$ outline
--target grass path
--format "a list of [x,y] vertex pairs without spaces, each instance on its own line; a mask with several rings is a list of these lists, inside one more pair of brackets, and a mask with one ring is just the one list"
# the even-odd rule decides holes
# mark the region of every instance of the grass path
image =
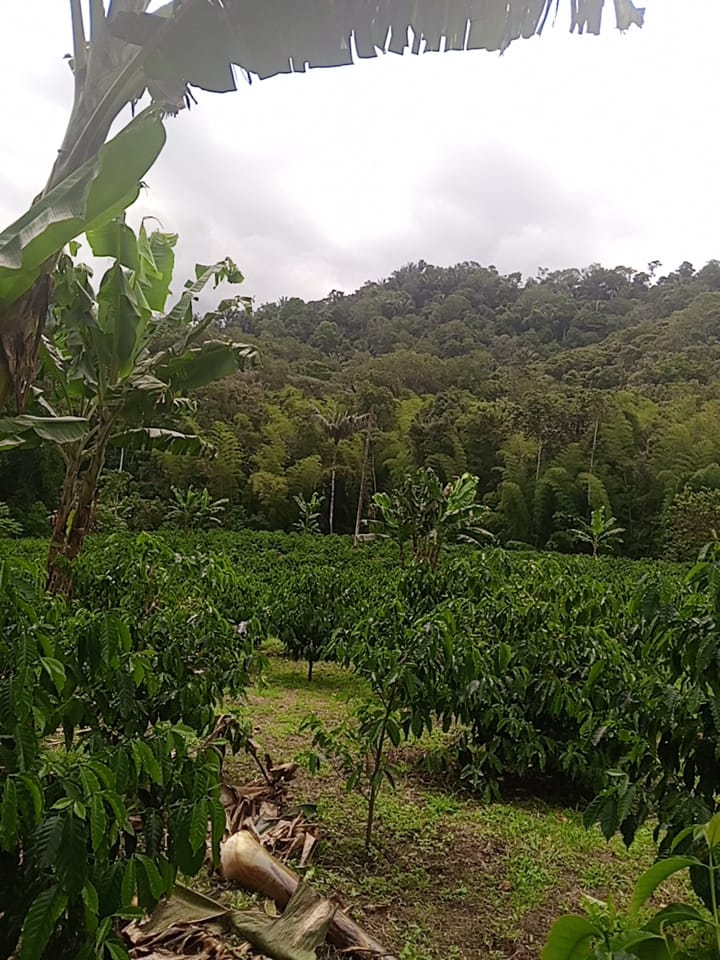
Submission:
[[[295,782],[294,800],[315,803],[323,840],[306,875],[322,892],[339,898],[361,922],[403,960],[536,959],[551,923],[563,910],[578,908],[585,893],[603,899],[609,890],[622,904],[641,870],[652,862],[654,848],[646,831],[628,852],[619,841],[607,844],[598,832],[584,830],[579,812],[537,802],[483,803],[429,778],[417,765],[417,748],[397,752],[397,789],[383,788],[378,804],[376,850],[369,860],[363,852],[364,803],[361,797],[347,793],[332,768],[327,767],[314,777],[303,771]],[[297,730],[304,717],[312,711],[329,723],[343,719],[360,691],[357,679],[331,664],[317,664],[313,681],[307,682],[305,666],[272,655],[264,687],[250,691],[248,706],[257,743],[279,763],[294,758],[308,746],[308,738]],[[244,759],[232,773],[239,779],[254,775]]]

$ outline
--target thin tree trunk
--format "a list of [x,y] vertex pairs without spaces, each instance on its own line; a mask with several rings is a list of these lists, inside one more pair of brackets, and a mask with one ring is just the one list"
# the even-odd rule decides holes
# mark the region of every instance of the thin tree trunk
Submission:
[[368,810],[365,835],[365,852],[369,851],[371,846],[377,796],[382,782],[380,775],[384,746],[388,723],[391,711],[391,704],[388,704],[379,735],[378,743],[375,754],[373,771],[371,775],[370,790],[368,801]]
[[543,444],[543,440],[539,438],[538,444],[538,448],[536,466],[536,475],[535,480],[538,481],[540,477],[541,464],[542,456]]
[[335,499],[336,481],[337,459],[337,454],[338,448],[336,443],[334,447],[331,477],[331,494],[329,510],[329,533],[333,535],[334,529],[334,521]]
[[591,450],[590,467],[590,473],[592,474],[594,471],[594,466],[599,426],[599,421],[597,418],[595,421],[593,438]]
[[369,458],[373,417],[371,412],[368,421],[362,465],[354,532],[354,548],[359,547],[359,541],[362,511],[366,482],[366,475]]

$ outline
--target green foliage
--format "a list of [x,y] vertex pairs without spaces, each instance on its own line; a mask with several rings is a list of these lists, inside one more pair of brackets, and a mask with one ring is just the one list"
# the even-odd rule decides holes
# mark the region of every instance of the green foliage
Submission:
[[[638,878],[627,914],[620,913],[613,902],[587,901],[587,917],[570,915],[561,917],[554,924],[541,954],[542,960],[607,960],[620,957],[638,960],[663,960],[699,958],[720,955],[720,912],[718,908],[717,891],[719,883],[718,844],[720,840],[720,815],[716,815],[710,821],[700,826],[683,831],[676,842],[681,842],[690,837],[702,848],[700,857],[674,855],[659,860]],[[674,902],[664,906],[642,921],[641,912],[661,884],[675,874],[687,871],[695,884],[711,892],[706,912],[691,904]],[[695,941],[688,948],[688,934],[695,933]]]
[[[152,419],[161,427],[202,438],[203,452],[183,461],[164,453],[159,465],[141,448],[148,439],[141,433],[128,436],[123,467],[143,508],[134,512],[130,526],[157,525],[157,504],[170,499],[170,486],[207,486],[213,498],[224,498],[250,526],[290,530],[297,516],[293,496],[324,490],[328,512],[334,459],[337,453],[333,530],[347,533],[354,528],[363,460],[363,437],[354,434],[335,445],[314,415],[319,408],[330,421],[338,410],[353,418],[374,409],[377,421],[369,447],[367,488],[389,494],[417,467],[433,467],[442,481],[466,471],[478,477],[478,500],[490,508],[486,526],[502,539],[569,553],[586,549],[567,532],[601,506],[626,529],[619,549],[629,557],[663,555],[671,500],[685,489],[713,489],[720,438],[720,406],[717,373],[720,348],[713,338],[720,312],[720,268],[712,262],[696,272],[687,267],[653,279],[647,273],[599,267],[542,273],[526,280],[469,262],[446,268],[414,263],[353,293],[305,303],[297,298],[247,311],[228,304],[202,336],[252,342],[262,350],[263,364],[250,378],[239,372],[200,389],[195,410],[173,408]],[[61,454],[25,446],[0,452],[0,496],[21,519],[37,500],[51,513],[61,487]],[[340,332],[342,345],[331,360],[312,345],[314,331],[330,316]],[[462,308],[447,324],[463,323],[467,342],[462,354],[447,355],[438,320]]]
[[186,532],[193,530],[206,529],[213,526],[220,526],[225,509],[228,502],[227,498],[212,500],[206,487],[200,491],[191,485],[186,490],[180,490],[174,485],[171,489],[173,499],[167,509],[167,517],[171,526],[175,526]]
[[[587,825],[597,822],[608,837],[619,830],[628,844],[644,821],[655,820],[664,851],[683,823],[707,821],[713,815],[720,784],[714,759],[720,747],[720,693],[716,670],[720,579],[717,545],[710,545],[692,571],[665,564],[448,546],[434,569],[427,563],[400,565],[396,544],[383,539],[353,550],[351,538],[216,532],[197,536],[168,530],[162,537],[118,535],[91,539],[76,565],[72,644],[94,652],[91,638],[108,634],[104,612],[128,624],[138,704],[131,703],[111,671],[87,669],[68,652],[72,676],[80,677],[106,727],[103,738],[131,739],[152,724],[184,722],[206,729],[224,689],[242,689],[254,657],[233,652],[233,639],[278,636],[292,657],[309,661],[338,658],[364,680],[359,712],[343,730],[317,730],[316,754],[332,755],[349,778],[375,799],[394,744],[440,726],[449,732],[429,761],[489,797],[501,795],[507,784],[545,782],[586,804]],[[41,557],[42,543],[3,541],[1,555]],[[98,736],[95,719],[82,716],[90,737]],[[45,668],[48,682],[57,674],[51,663]]]
[[443,486],[433,470],[425,468],[410,476],[393,492],[374,494],[373,503],[380,514],[380,519],[374,522],[380,536],[391,537],[402,546],[409,542],[414,559],[435,568],[443,548],[449,544],[461,542],[477,542],[491,538],[491,534],[479,525],[488,512],[476,500],[478,478],[464,474]]
[[[96,156],[84,163],[74,173],[51,189],[18,220],[5,229],[0,236],[0,308],[11,303],[28,289],[38,276],[44,263],[62,250],[67,243],[86,231],[100,229],[134,202],[139,194],[142,179],[157,158],[165,142],[164,127],[156,111],[148,110],[137,116],[110,141],[102,146]],[[114,255],[109,250],[102,255]]]
[[50,317],[43,342],[42,371],[47,387],[35,392],[34,402],[39,414],[0,420],[0,434],[10,446],[49,441],[58,445],[66,465],[61,501],[55,517],[49,561],[49,588],[69,590],[68,576],[58,565],[73,560],[93,525],[100,480],[110,446],[132,450],[165,449],[176,453],[200,451],[202,439],[164,426],[166,416],[188,405],[184,393],[237,370],[255,354],[243,344],[206,338],[212,315],[197,323],[193,316],[194,297],[210,282],[239,282],[243,278],[231,260],[196,268],[196,279],[188,282],[176,305],[163,317],[173,271],[176,236],[156,231],[148,235],[143,224],[137,236],[122,220],[113,220],[87,237],[95,254],[118,256],[94,290],[89,268],[63,253],[56,270]]
[[665,512],[664,520],[666,549],[669,557],[678,560],[688,560],[696,556],[699,549],[715,531],[720,531],[720,489],[706,488],[693,489],[687,488],[675,496]]
[[7,504],[0,501],[0,537],[18,537],[22,532],[22,525],[11,516],[9,508]]
[[615,545],[622,542],[621,534],[624,532],[624,528],[615,526],[616,518],[612,515],[606,516],[604,506],[592,510],[590,522],[581,521],[581,526],[569,531],[578,541],[588,544],[591,548],[593,557],[597,556],[600,551],[614,549]]
[[[207,582],[219,579],[218,567],[206,557],[180,558],[159,543],[140,540],[124,558],[109,539],[108,567],[93,571],[109,602],[104,609],[68,606],[39,592],[31,572],[0,559],[0,892],[4,905],[0,926],[0,950],[4,956],[17,955],[30,959],[123,956],[117,933],[118,919],[140,916],[171,890],[177,871],[194,874],[205,860],[208,829],[215,862],[225,822],[220,797],[222,755],[243,743],[244,727],[228,722],[218,734],[216,711],[228,685],[241,690],[253,661],[252,640],[232,628],[208,598]],[[173,589],[180,565],[184,581],[182,594]],[[146,587],[133,593],[130,584]]]
[[364,618],[348,628],[337,630],[332,650],[340,662],[353,668],[368,684],[370,695],[362,701],[351,724],[327,731],[315,718],[309,718],[304,727],[313,731],[314,750],[307,758],[312,770],[317,770],[322,756],[337,760],[350,790],[359,790],[367,799],[366,850],[371,846],[377,796],[384,781],[393,784],[392,768],[387,764],[386,745],[396,746],[410,737],[420,737],[425,730],[431,730],[438,714],[449,722],[451,714],[444,715],[443,704],[449,702],[448,691],[468,688],[476,676],[472,649],[458,641],[462,607],[454,603],[440,604],[427,614],[420,614],[415,603],[416,592],[433,588],[434,575],[419,567],[406,573],[399,585],[399,596],[386,599],[384,606],[367,608]]
[[298,508],[298,518],[293,526],[297,532],[307,534],[316,534],[320,533],[320,521],[322,506],[325,497],[320,496],[317,492],[313,492],[309,500],[308,500],[301,494],[293,498]]

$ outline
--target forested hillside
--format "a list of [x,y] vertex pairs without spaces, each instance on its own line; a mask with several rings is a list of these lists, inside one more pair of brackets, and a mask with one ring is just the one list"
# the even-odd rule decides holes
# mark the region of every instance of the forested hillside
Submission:
[[[197,458],[115,451],[97,515],[98,528],[155,528],[167,522],[169,500],[181,501],[187,487],[208,488],[211,498],[229,500],[221,516],[225,525],[290,529],[299,514],[295,498],[324,493],[323,520],[327,530],[331,466],[337,461],[335,531],[348,532],[354,528],[365,447],[370,455],[365,494],[391,487],[416,465],[432,466],[443,479],[468,471],[479,476],[481,494],[491,513],[487,524],[503,541],[559,550],[578,549],[567,531],[601,505],[625,528],[623,551],[629,555],[689,556],[720,522],[720,262],[712,261],[697,272],[688,262],[664,276],[655,262],[644,272],[602,266],[547,272],[527,280],[470,262],[443,269],[420,261],[347,295],[336,290],[319,302],[288,298],[247,313],[219,314],[213,336],[230,335],[257,345],[261,362],[250,371],[220,380],[197,395],[196,409],[177,414],[209,442],[208,455]],[[27,534],[45,534],[62,475],[62,464],[50,448],[0,453],[0,498]]]

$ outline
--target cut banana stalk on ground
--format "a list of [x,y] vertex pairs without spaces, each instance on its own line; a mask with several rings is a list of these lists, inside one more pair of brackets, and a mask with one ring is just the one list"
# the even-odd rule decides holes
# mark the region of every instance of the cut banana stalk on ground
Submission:
[[[246,831],[240,831],[223,842],[221,849],[221,867],[224,878],[238,883],[247,891],[260,893],[272,900],[282,909],[289,903],[301,880],[290,868],[279,862]],[[328,941],[343,951],[378,960],[397,960],[383,946],[371,937],[344,913],[336,911],[331,919],[327,935]]]

